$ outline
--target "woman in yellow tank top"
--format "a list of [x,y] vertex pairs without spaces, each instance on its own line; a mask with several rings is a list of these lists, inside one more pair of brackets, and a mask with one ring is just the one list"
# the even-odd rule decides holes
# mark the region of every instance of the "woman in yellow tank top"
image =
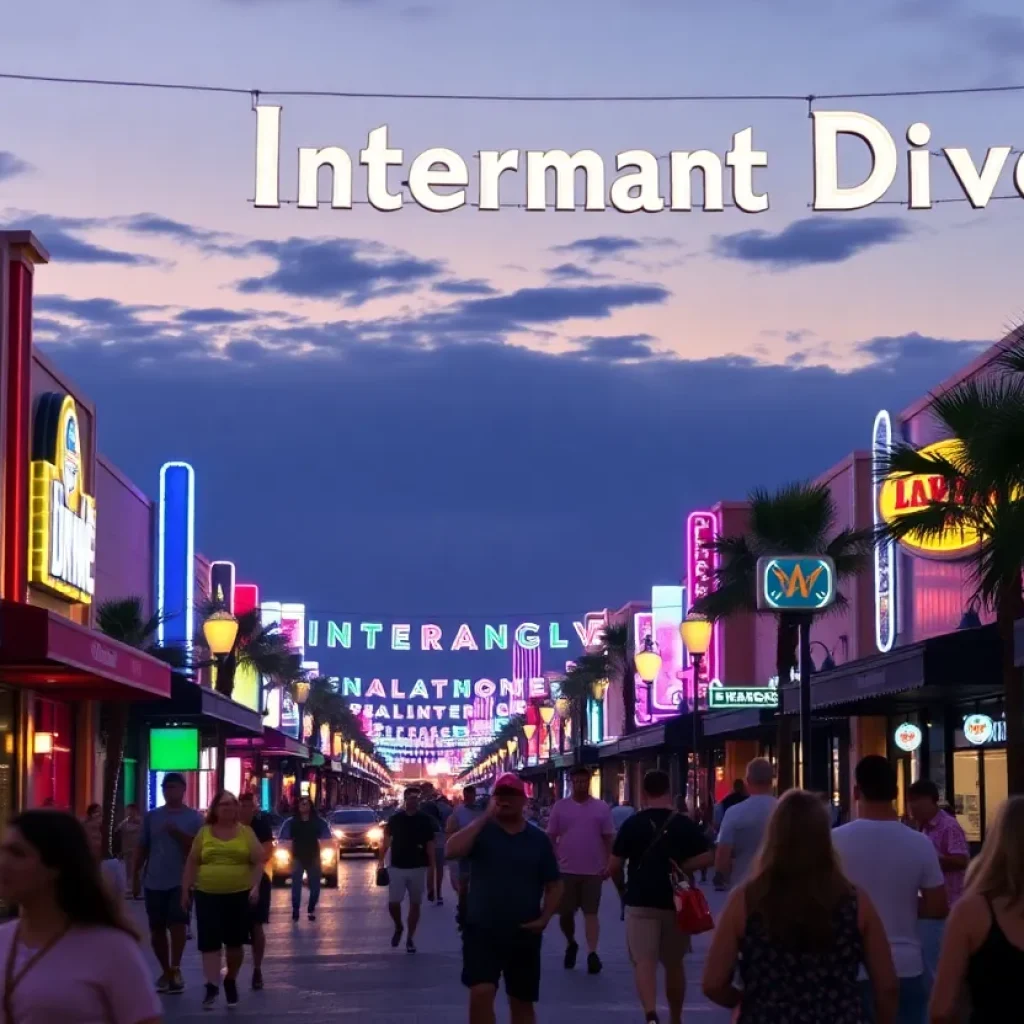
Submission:
[[207,1009],[216,1003],[221,979],[221,948],[225,950],[226,970],[223,982],[227,1004],[232,1005],[238,1002],[237,979],[244,957],[244,946],[249,934],[250,904],[257,900],[264,863],[264,851],[251,829],[238,821],[238,801],[232,793],[222,790],[211,803],[205,824],[195,838],[186,864],[182,888],[182,904],[186,907],[191,887],[195,887],[198,947],[201,952],[206,985],[203,1004]]

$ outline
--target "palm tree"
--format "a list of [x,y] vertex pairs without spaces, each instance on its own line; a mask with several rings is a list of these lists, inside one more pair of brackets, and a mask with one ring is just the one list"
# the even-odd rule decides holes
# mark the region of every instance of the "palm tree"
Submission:
[[626,735],[636,730],[636,691],[635,684],[636,676],[633,661],[633,650],[630,640],[628,623],[619,623],[607,624],[602,631],[602,642],[609,680],[618,679],[621,685],[624,715],[623,731]]
[[[852,577],[867,569],[874,532],[836,528],[837,510],[829,489],[821,484],[793,483],[773,492],[757,489],[749,495],[749,527],[744,535],[719,538],[712,545],[719,557],[719,567],[715,570],[712,592],[695,603],[693,610],[714,620],[756,611],[757,563],[761,556],[785,554],[827,555],[834,560],[838,581]],[[780,688],[787,685],[797,664],[800,616],[793,613],[777,612],[776,669]],[[777,761],[780,792],[794,785],[793,745],[790,719],[781,712],[778,716]],[[847,606],[846,598],[838,592],[832,610],[841,610]]]
[[[136,595],[124,598],[108,600],[100,604],[96,613],[96,624],[102,633],[112,639],[158,658],[177,670],[184,670],[186,663],[185,651],[179,647],[159,645],[156,640],[161,620],[160,614],[144,617],[144,600]],[[104,739],[105,752],[102,805],[103,809],[102,834],[107,858],[112,856],[114,820],[121,777],[130,711],[130,705],[124,701],[103,701],[100,711],[100,731]]]
[[[217,691],[230,698],[233,694],[236,671],[241,667],[247,668],[266,681],[289,688],[302,679],[301,656],[292,646],[278,623],[263,624],[260,610],[254,609],[237,616],[238,630],[233,650],[219,662],[203,662],[198,668],[216,664],[218,668],[215,686]],[[211,613],[225,608],[221,602],[211,601],[205,604],[200,613],[200,621],[204,621]]]
[[921,474],[942,479],[946,496],[931,500],[927,506],[903,514],[881,527],[879,541],[903,539],[913,534],[923,539],[936,538],[951,528],[972,531],[979,541],[973,561],[971,577],[975,603],[994,611],[1000,641],[1006,724],[1008,786],[1011,794],[1024,792],[1024,700],[1020,671],[1014,665],[1014,622],[1024,616],[1022,566],[1024,562],[1024,337],[1019,334],[995,362],[996,376],[986,380],[969,379],[932,398],[931,413],[956,443],[945,457],[938,453],[923,454],[902,443],[881,459],[880,471],[887,476],[892,473]]
[[609,655],[603,647],[600,651],[584,653],[578,657],[572,667],[561,682],[561,695],[566,696],[571,701],[572,707],[573,733],[576,749],[580,750],[587,740],[587,716],[586,712],[594,683],[609,678]]

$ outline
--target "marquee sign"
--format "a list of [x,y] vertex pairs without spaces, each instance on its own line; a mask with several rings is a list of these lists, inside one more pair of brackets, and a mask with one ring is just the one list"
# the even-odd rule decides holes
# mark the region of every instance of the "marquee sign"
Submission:
[[[541,648],[545,642],[549,650],[564,650],[570,647],[570,635],[563,636],[560,622],[550,622],[545,625],[528,621],[511,627],[508,623],[486,624],[475,630],[467,623],[460,624],[455,630],[445,630],[437,624],[425,623],[416,627],[411,623],[360,622],[311,619],[306,624],[306,647],[315,648],[322,644],[328,648],[405,651],[488,651],[516,649],[527,651]],[[605,623],[603,619],[588,615],[586,622],[573,622],[573,630],[580,644],[586,649],[598,646]]]
[[713,680],[708,687],[708,707],[712,710],[730,710],[768,708],[779,708],[779,694],[777,686],[769,684],[768,686],[726,686],[717,680]]
[[[949,500],[949,488],[945,479],[939,475],[929,474],[913,475],[895,472],[884,480],[878,493],[878,514],[884,522],[891,523],[905,515],[925,509],[933,502]],[[924,537],[914,533],[900,541],[901,545],[915,555],[952,560],[967,557],[976,550],[980,542],[979,534],[972,527],[951,526],[939,535]],[[920,455],[944,458],[955,464],[960,454],[960,443],[952,438],[928,445],[920,450]],[[953,501],[958,500],[957,488],[953,487]]]
[[31,470],[31,507],[29,549],[29,581],[74,603],[91,604],[95,590],[96,528],[96,500],[86,492],[85,469],[76,404],[71,396],[48,392],[38,398],[34,419]]

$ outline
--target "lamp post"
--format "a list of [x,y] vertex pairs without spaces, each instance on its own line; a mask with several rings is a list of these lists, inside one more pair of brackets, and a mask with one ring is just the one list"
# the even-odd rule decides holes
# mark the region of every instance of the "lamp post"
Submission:
[[[212,613],[203,623],[204,638],[211,653],[217,662],[218,691],[230,697],[233,686],[233,679],[227,679],[225,675],[229,672],[228,661],[237,639],[239,627],[237,619],[228,611],[222,609]],[[217,762],[215,771],[216,788],[219,792],[224,788],[225,772],[224,759],[226,750],[219,727],[216,736]]]
[[822,662],[820,667],[815,671],[820,672],[825,672],[830,671],[836,668],[836,664],[831,651],[823,641],[811,641],[810,648],[812,649],[816,646],[820,646],[825,652],[825,657]]
[[[547,734],[548,744],[548,755],[550,759],[551,753],[552,741],[551,726],[555,713],[555,708],[550,705],[542,705],[538,708],[538,712]],[[538,739],[538,756],[540,744]]]
[[692,783],[691,794],[695,817],[698,807],[698,759],[700,728],[699,709],[699,684],[702,663],[711,643],[714,625],[704,616],[690,612],[680,625],[680,634],[682,641],[690,655],[693,666],[692,751]]
[[601,740],[604,739],[605,724],[604,709],[604,701],[609,685],[609,681],[606,677],[592,682],[591,687],[591,694],[598,706]]
[[662,665],[662,659],[656,650],[652,638],[649,633],[645,638],[643,648],[634,655],[634,663],[636,671],[645,685],[651,686],[657,678]]

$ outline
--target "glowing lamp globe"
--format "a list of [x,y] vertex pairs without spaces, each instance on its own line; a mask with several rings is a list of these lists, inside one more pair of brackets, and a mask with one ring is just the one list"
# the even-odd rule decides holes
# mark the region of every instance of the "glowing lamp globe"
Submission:
[[662,666],[662,658],[650,645],[635,654],[634,660],[635,668],[641,679],[646,684],[651,684],[656,680]]
[[522,725],[522,731],[526,738],[528,744],[533,738],[536,732],[537,728],[536,724],[530,723]]
[[707,652],[711,642],[713,630],[713,623],[704,616],[690,612],[680,625],[680,635],[685,646],[691,655],[704,656]]
[[540,717],[545,726],[549,726],[553,719],[555,712],[555,708],[551,706],[545,705],[538,709]]
[[230,654],[237,638],[239,626],[237,619],[229,612],[225,610],[218,610],[210,615],[203,623],[203,631],[205,640],[210,652],[216,656],[224,656]]
[[301,681],[296,684],[295,689],[296,701],[300,704],[304,704],[308,701],[310,693],[310,683],[307,681]]
[[600,679],[594,681],[591,686],[592,697],[598,702],[603,702],[609,685],[609,679]]

